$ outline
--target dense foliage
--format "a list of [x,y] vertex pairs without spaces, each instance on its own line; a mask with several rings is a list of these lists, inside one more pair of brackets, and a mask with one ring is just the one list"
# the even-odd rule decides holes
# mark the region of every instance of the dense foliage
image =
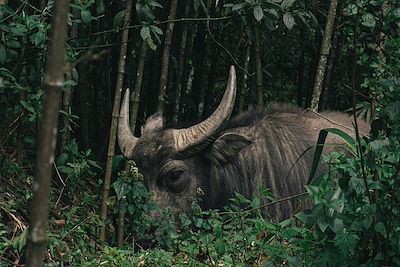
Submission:
[[[99,219],[101,194],[117,70],[121,31],[129,26],[130,33],[124,86],[141,91],[136,124],[137,133],[146,118],[157,110],[162,51],[170,6],[169,1],[136,0],[130,25],[123,25],[124,1],[82,0],[71,3],[65,70],[66,80],[60,117],[61,121],[51,199],[50,222],[46,260],[48,266],[280,266],[400,266],[400,6],[397,0],[370,0],[340,1],[320,107],[346,110],[373,123],[371,135],[352,138],[339,131],[330,131],[344,140],[343,151],[321,156],[328,168],[325,174],[309,180],[305,195],[299,201],[309,197],[315,206],[284,222],[272,223],[262,217],[259,208],[267,201],[271,206],[276,201],[267,189],[261,187],[260,194],[247,200],[238,193],[224,211],[201,211],[195,199],[190,213],[180,215],[177,221],[171,219],[171,211],[163,210],[160,219],[150,215],[159,211],[146,190],[141,174],[132,161],[127,164],[121,155],[114,156],[112,191],[108,203],[110,213],[106,224]],[[208,115],[218,100],[226,81],[222,78],[231,63],[238,68],[239,97],[237,112],[259,103],[258,87],[262,89],[261,100],[290,102],[306,108],[310,105],[315,72],[329,1],[264,0],[228,1],[179,1],[170,54],[165,113],[172,119],[181,121],[198,120]],[[0,1],[0,146],[0,266],[18,266],[24,264],[28,219],[37,136],[37,127],[42,111],[42,85],[53,1]],[[98,242],[98,228],[105,225],[109,234],[105,243]],[[140,87],[136,87],[140,72],[143,76]],[[140,62],[146,66],[140,71]]]

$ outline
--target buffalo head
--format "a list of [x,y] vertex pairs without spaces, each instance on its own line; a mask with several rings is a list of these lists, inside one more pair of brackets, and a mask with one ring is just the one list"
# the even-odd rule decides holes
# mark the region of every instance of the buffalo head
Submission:
[[[218,107],[206,120],[187,128],[165,128],[163,116],[154,115],[148,119],[142,130],[142,134],[139,139],[133,135],[129,122],[129,90],[126,91],[121,108],[118,131],[119,145],[124,156],[135,161],[144,177],[145,185],[152,194],[152,198],[161,208],[170,207],[175,213],[189,208],[191,199],[200,188],[205,191],[212,186],[207,176],[211,175],[209,171],[211,162],[209,158],[210,152],[210,144],[218,141],[220,146],[224,146],[223,142],[235,142],[234,149],[226,153],[235,153],[249,143],[245,136],[237,134],[230,134],[219,136],[232,112],[236,95],[236,75],[233,65],[230,70],[227,86],[222,99]],[[230,155],[219,155],[219,157],[227,156],[226,160]],[[216,206],[213,203],[210,207]]]

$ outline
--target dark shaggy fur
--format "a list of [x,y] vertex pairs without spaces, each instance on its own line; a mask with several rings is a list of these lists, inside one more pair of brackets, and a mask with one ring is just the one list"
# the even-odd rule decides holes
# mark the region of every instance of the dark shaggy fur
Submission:
[[[340,127],[317,115],[283,104],[271,104],[262,111],[252,111],[246,112],[230,120],[223,131],[205,148],[189,155],[174,154],[172,147],[171,129],[166,128],[162,125],[160,117],[154,116],[146,122],[145,130],[134,149],[134,157],[144,175],[146,185],[153,194],[153,198],[162,208],[169,207],[176,213],[189,209],[191,200],[200,187],[204,193],[202,204],[203,208],[221,208],[228,203],[229,198],[234,197],[234,192],[238,192],[248,197],[258,193],[259,185],[263,184],[270,189],[276,200],[302,193],[312,164],[313,148],[298,161],[304,151],[315,144],[320,130],[329,127]],[[264,211],[275,221],[284,219],[292,215],[296,209],[296,200],[283,202],[271,206]],[[337,123],[351,127],[351,120],[345,114],[332,112],[322,114]],[[361,128],[367,130],[368,126],[362,123]]]

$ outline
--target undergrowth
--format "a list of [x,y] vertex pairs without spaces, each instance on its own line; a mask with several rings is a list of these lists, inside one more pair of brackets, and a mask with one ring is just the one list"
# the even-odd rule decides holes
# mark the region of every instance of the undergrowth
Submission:
[[[272,223],[263,217],[259,208],[266,198],[270,202],[269,192],[265,189],[248,200],[238,193],[223,211],[212,210],[203,212],[195,200],[190,212],[180,214],[178,220],[173,220],[169,210],[163,210],[161,220],[149,215],[158,208],[149,201],[149,195],[142,182],[143,178],[132,161],[127,169],[122,167],[124,162],[121,157],[115,157],[113,192],[109,202],[110,216],[106,226],[109,233],[106,245],[98,242],[98,230],[101,225],[98,214],[101,188],[101,167],[93,160],[91,150],[80,151],[75,141],[66,146],[56,161],[51,202],[48,243],[45,261],[48,266],[391,266],[400,265],[400,218],[399,214],[400,192],[399,186],[400,180],[400,103],[395,101],[381,109],[379,119],[374,121],[371,138],[350,139],[339,131],[330,131],[347,140],[347,150],[333,153],[321,159],[328,166],[327,171],[306,185],[308,196],[313,201],[313,208],[297,213],[293,218],[277,223]],[[31,199],[32,168],[20,166],[13,160],[4,157],[0,183],[0,266],[24,266],[29,204]],[[125,234],[121,246],[117,247],[117,236],[119,221],[123,218]]]

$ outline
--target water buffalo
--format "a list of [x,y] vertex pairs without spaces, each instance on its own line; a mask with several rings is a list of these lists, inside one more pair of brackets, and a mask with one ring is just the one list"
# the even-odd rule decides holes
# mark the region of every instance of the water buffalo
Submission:
[[[159,115],[154,115],[147,120],[139,139],[134,136],[129,125],[129,89],[125,94],[121,109],[118,132],[119,147],[127,159],[134,159],[144,177],[145,185],[152,194],[153,200],[163,208],[170,207],[175,214],[189,209],[191,205],[190,201],[200,187],[204,194],[201,202],[202,208],[222,208],[237,191],[247,197],[257,193],[261,183],[269,188],[277,200],[303,192],[311,167],[313,152],[307,153],[296,163],[300,155],[309,147],[315,145],[320,129],[336,126],[333,121],[343,125],[351,126],[351,120],[347,115],[340,113],[323,113],[323,117],[285,104],[271,104],[261,111],[249,111],[230,119],[236,96],[236,76],[234,67],[231,67],[226,90],[218,107],[206,120],[187,128],[170,128],[164,125],[164,118]],[[296,201],[286,201],[269,207],[265,212],[275,221],[290,217],[296,209]],[[288,176],[289,170],[293,164],[295,165]]]

